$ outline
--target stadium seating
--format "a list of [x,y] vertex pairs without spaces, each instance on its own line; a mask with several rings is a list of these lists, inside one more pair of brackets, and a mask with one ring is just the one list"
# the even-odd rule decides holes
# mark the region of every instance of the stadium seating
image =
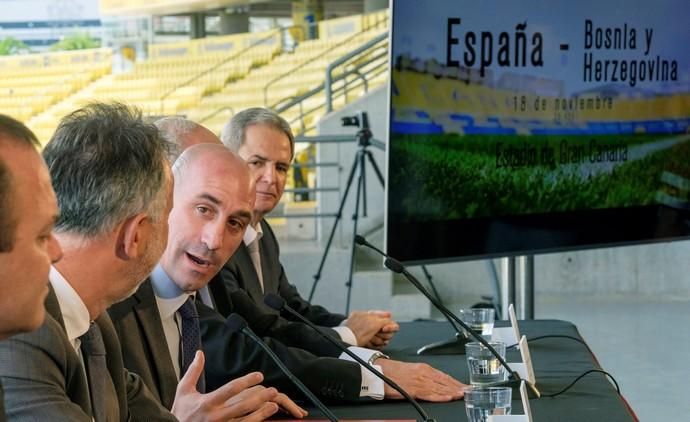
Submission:
[[0,71],[3,75],[0,79],[0,113],[8,114],[22,121],[27,122],[44,111],[85,87],[93,81],[109,73],[112,67],[112,55],[110,49],[92,49],[94,50],[69,51],[4,57],[0,58]]
[[[26,121],[42,142],[48,140],[62,116],[91,101],[119,101],[136,106],[152,118],[164,115],[184,115],[207,126],[217,133],[234,112],[252,106],[276,107],[296,97],[307,93],[322,85],[327,66],[338,58],[387,30],[388,10],[375,13],[322,21],[319,25],[320,38],[300,42],[296,47],[287,49],[284,37],[289,31],[276,30],[257,33],[237,34],[171,43],[150,45],[148,59],[136,63],[131,71],[111,74],[112,54],[108,49],[90,50],[25,56],[31,59],[13,57],[6,63],[0,60],[0,69],[4,76],[0,84],[0,111]],[[324,93],[322,89],[299,106],[282,111],[297,133],[303,133],[325,113]],[[354,74],[334,83],[334,89],[345,88],[342,95],[334,96],[334,104],[336,108],[359,97],[365,90],[360,76]],[[388,77],[385,67],[367,81],[368,89],[384,83]],[[365,64],[358,71],[366,73],[372,65]],[[370,52],[357,57],[359,61],[366,60]],[[358,63],[354,61],[347,64],[350,68]],[[387,44],[381,47],[386,55]]]

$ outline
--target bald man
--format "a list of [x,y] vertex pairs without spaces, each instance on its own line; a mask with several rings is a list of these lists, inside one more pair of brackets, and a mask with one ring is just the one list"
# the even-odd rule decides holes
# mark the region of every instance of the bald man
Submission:
[[[288,346],[301,348],[319,356],[337,357],[342,352],[309,327],[302,323],[290,321],[258,304],[245,291],[240,289],[233,292],[232,295],[222,296],[220,303],[216,303],[210,293],[208,288],[204,285],[199,291],[200,299],[208,306],[217,310],[221,310],[228,315],[234,312],[243,316],[250,326],[258,335],[271,337]],[[177,116],[162,118],[154,123],[161,131],[163,137],[175,147],[171,149],[170,158],[174,161],[184,151],[192,146],[202,144],[211,144],[222,145],[220,139],[205,127],[182,117]],[[222,285],[222,274],[217,274],[211,280],[210,285]],[[341,343],[345,348],[349,344]]]
[[[328,399],[355,401],[363,397],[384,398],[402,398],[396,391],[383,386],[382,382],[367,370],[350,361],[348,357],[322,339],[303,324],[287,321],[278,314],[262,312],[244,290],[239,289],[223,297],[225,311],[241,313],[254,330],[271,337],[267,342],[292,371],[314,392]],[[292,385],[256,346],[227,332],[223,325],[217,323],[223,319],[218,313],[204,307],[207,318],[201,318],[201,324],[204,347],[207,356],[206,375],[209,386],[218,386],[230,379],[249,370],[261,370],[266,377],[266,382],[277,386],[282,390],[297,393]],[[356,353],[378,365],[385,364],[390,375],[419,398],[435,401],[447,401],[462,397],[462,384],[447,375],[424,364],[411,364],[388,359],[384,355],[357,348]],[[178,143],[193,141],[187,138],[188,130],[165,134],[167,140]],[[284,344],[305,349],[328,358],[319,358],[304,350],[286,348]],[[212,278],[212,283],[222,283],[221,274]],[[170,220],[170,231],[176,230],[176,223]],[[130,332],[123,328],[123,332]]]
[[[208,283],[238,246],[250,218],[254,200],[254,185],[245,162],[221,145],[204,144],[188,148],[177,160],[173,167],[175,182],[173,201],[174,205],[169,216],[168,244],[158,265],[132,297],[110,308],[109,312],[120,337],[126,367],[139,375],[167,408],[173,407],[176,389],[198,389],[200,393],[206,390],[206,379],[200,379],[196,386],[178,382],[188,369],[195,358],[186,350],[193,341],[202,347],[199,321],[200,305],[193,301],[197,291]],[[271,416],[281,407],[297,418],[305,417],[307,413],[275,388],[265,388],[257,384],[264,379],[261,373],[253,373],[243,378],[250,384],[242,384],[245,390],[237,397],[245,402],[236,404],[256,409],[247,420],[262,420]],[[215,406],[213,393],[199,395],[202,408]],[[188,329],[194,318],[196,326],[192,330]],[[239,382],[235,379],[221,389]]]

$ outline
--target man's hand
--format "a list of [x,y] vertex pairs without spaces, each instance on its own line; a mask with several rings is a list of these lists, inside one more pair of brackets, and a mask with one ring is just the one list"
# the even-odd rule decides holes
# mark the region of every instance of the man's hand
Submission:
[[179,382],[171,412],[182,422],[214,422],[218,421],[257,422],[263,421],[278,411],[280,406],[290,412],[293,417],[300,418],[304,417],[307,413],[284,395],[280,393],[274,388],[268,388],[258,385],[263,379],[263,375],[258,372],[251,373],[243,377],[238,378],[226,384],[215,391],[207,394],[201,394],[196,389],[196,384],[203,370],[204,362],[203,353],[199,351],[185,374]]
[[346,325],[354,334],[357,340],[357,346],[380,349],[386,346],[395,333],[399,330],[399,325],[391,319],[391,313],[387,311],[354,311],[349,316],[347,320]]
[[[383,373],[394,381],[414,398],[435,402],[445,402],[455,400],[462,398],[464,394],[463,389],[465,385],[450,376],[423,363],[409,363],[386,359],[376,359],[375,364],[381,366]],[[385,383],[384,388],[385,398],[402,399],[402,395]]]

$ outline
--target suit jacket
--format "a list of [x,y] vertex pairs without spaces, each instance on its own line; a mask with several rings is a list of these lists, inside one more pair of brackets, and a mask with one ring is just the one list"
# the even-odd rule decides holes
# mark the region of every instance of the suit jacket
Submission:
[[[91,422],[93,417],[88,385],[83,364],[67,337],[57,297],[51,289],[46,301],[47,316],[43,324],[37,331],[18,335],[0,343],[0,376],[4,385],[6,410],[8,419],[22,421],[63,420]],[[115,396],[106,398],[108,421],[175,421],[176,419],[156,401],[139,377],[124,369],[118,339],[109,317],[105,313],[95,321],[101,330],[106,353],[107,367],[115,392]]]
[[2,387],[2,383],[0,383],[0,422],[5,422],[5,418],[4,401],[4,393]]
[[[336,332],[327,328],[339,325],[346,317],[340,314],[332,313],[319,305],[312,305],[301,297],[295,286],[289,283],[280,260],[280,252],[277,240],[270,226],[266,221],[261,220],[263,235],[260,241],[262,275],[264,288],[262,289],[247,247],[243,242],[221,271],[223,284],[216,282],[208,285],[221,314],[227,316],[230,312],[224,307],[227,296],[239,290],[246,292],[247,296],[260,308],[269,313],[277,314],[277,311],[270,308],[263,303],[264,295],[270,293],[277,294],[283,298],[287,304],[313,323],[320,326],[334,337],[339,338]],[[288,313],[282,313],[282,317],[288,320],[295,320],[293,316]]]
[[[120,337],[125,364],[128,369],[139,374],[147,385],[161,400],[166,407],[172,406],[177,380],[169,354],[151,282],[147,279],[133,296],[111,307],[108,312]],[[197,301],[202,337],[202,346],[206,359],[205,372],[207,389],[211,391],[238,377],[253,371],[262,371],[265,378],[264,384],[276,386],[282,391],[293,395],[298,393],[291,381],[281,372],[260,347],[249,338],[240,333],[232,332],[226,327],[224,319],[217,312]],[[361,372],[357,364],[331,358],[319,358],[303,350],[288,347],[273,339],[266,339],[267,344],[308,388],[325,398],[344,400],[358,400],[361,383]]]

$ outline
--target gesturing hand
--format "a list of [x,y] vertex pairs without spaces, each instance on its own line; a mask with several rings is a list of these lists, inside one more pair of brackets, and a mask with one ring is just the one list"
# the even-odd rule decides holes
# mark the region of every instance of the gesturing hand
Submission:
[[277,412],[281,406],[298,419],[306,416],[306,411],[300,408],[285,395],[280,393],[274,388],[268,388],[258,385],[263,379],[263,375],[257,371],[231,381],[211,393],[205,394],[199,393],[195,388],[204,366],[204,358],[203,353],[199,351],[185,374],[179,382],[171,412],[182,422],[225,422],[229,421],[246,422],[258,422],[266,419]]

